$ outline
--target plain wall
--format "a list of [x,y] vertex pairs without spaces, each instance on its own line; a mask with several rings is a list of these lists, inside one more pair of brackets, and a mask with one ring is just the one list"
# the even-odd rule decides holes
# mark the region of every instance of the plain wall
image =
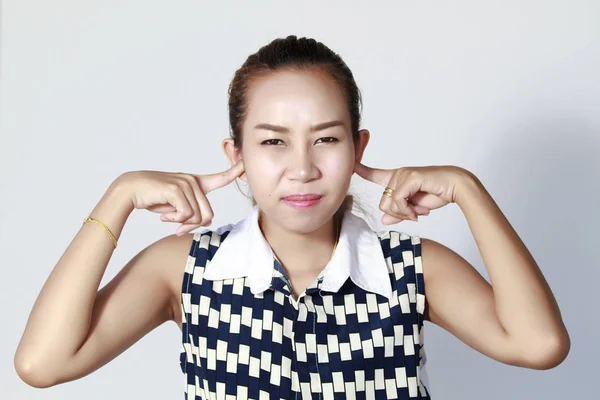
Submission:
[[[227,87],[235,71],[249,55],[274,38],[292,34],[317,38],[341,54],[353,71],[364,96],[363,127],[371,129],[372,137],[363,162],[381,168],[427,165],[461,165],[479,177],[537,260],[558,300],[573,343],[567,361],[551,371],[534,371],[504,365],[481,355],[436,326],[426,322],[425,341],[433,399],[542,399],[589,398],[598,373],[600,318],[598,313],[600,160],[600,5],[594,1],[455,1],[322,2],[81,1],[10,0],[2,2],[0,84],[0,303],[0,383],[2,399],[90,399],[123,398],[182,399],[185,380],[179,367],[180,331],[173,322],[159,327],[105,367],[80,380],[41,390],[30,387],[18,379],[13,366],[14,352],[38,292],[57,261],[112,180],[125,171],[146,169],[209,174],[229,167],[219,145],[228,134]],[[380,224],[373,229],[389,228],[437,240],[458,252],[488,278],[475,242],[459,207],[450,204],[415,223],[410,221],[387,227]],[[102,284],[108,282],[129,259],[149,244],[174,232],[176,225],[160,222],[158,214],[136,210],[126,225]],[[238,221],[250,211],[250,201],[232,184],[208,195],[215,212],[212,228]],[[355,176],[352,187],[379,222],[381,188]]]

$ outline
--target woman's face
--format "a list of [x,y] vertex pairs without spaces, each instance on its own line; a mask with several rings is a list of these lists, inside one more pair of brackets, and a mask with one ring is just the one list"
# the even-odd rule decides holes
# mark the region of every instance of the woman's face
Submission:
[[[272,73],[252,81],[247,98],[248,104],[247,116],[242,129],[242,146],[241,157],[244,163],[246,177],[258,206],[270,219],[288,230],[305,233],[315,231],[331,218],[341,204],[348,190],[357,155],[362,154],[366,141],[361,140],[357,147],[363,147],[357,152],[351,135],[350,116],[345,98],[338,84],[326,73],[319,70],[305,70],[301,71],[285,70]],[[288,195],[317,195],[318,201],[293,201]],[[368,137],[368,132],[364,131],[360,134]]]

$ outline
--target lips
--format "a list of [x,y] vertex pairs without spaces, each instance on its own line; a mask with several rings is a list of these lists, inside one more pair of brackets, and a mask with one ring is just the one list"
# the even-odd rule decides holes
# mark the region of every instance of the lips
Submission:
[[297,195],[292,195],[284,197],[284,200],[291,201],[296,201],[300,202],[309,201],[314,201],[319,199],[323,196],[315,194],[295,194]]
[[321,195],[313,194],[297,194],[284,197],[283,200],[287,205],[295,209],[300,210],[308,209],[312,207],[317,205],[320,201],[322,197]]

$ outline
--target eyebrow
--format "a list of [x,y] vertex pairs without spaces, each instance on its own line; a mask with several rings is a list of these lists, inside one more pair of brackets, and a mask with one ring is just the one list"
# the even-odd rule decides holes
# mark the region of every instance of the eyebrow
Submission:
[[[290,132],[289,128],[282,126],[264,123],[260,123],[253,128],[255,129],[259,129],[277,132],[280,133],[288,133]],[[344,122],[338,120],[331,121],[322,123],[312,126],[310,129],[311,132],[315,132],[338,126],[344,126]]]

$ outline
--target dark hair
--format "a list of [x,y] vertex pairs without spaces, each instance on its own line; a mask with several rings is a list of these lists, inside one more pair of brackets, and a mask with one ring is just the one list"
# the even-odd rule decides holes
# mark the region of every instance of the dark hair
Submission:
[[[351,132],[355,144],[357,143],[362,107],[362,98],[351,71],[339,55],[322,43],[310,38],[301,38],[291,35],[284,38],[279,38],[262,47],[255,53],[249,56],[243,64],[235,73],[229,87],[229,110],[230,134],[236,148],[241,149],[243,140],[242,135],[242,127],[247,114],[248,105],[247,100],[248,91],[253,79],[284,69],[304,70],[311,69],[319,69],[327,73],[338,83],[346,99],[351,121]],[[340,208],[344,210],[353,207],[353,196],[348,195]],[[256,204],[253,198],[253,205]]]

